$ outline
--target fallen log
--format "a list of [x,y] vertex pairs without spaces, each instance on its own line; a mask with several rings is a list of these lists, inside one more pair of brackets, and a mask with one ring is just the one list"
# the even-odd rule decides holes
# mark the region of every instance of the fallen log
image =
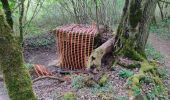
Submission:
[[111,38],[100,46],[93,51],[90,56],[88,60],[87,67],[88,69],[92,69],[101,67],[102,62],[102,58],[107,54],[111,52],[112,52],[113,48],[113,45],[115,38],[113,37]]

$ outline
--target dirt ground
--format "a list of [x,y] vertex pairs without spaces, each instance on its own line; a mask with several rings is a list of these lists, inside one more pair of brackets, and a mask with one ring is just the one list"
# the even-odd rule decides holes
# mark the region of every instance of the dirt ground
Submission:
[[[79,99],[77,100],[101,100],[99,99],[94,99],[97,98],[96,95],[89,93],[89,89],[85,88],[77,91],[70,87],[72,85],[66,82],[60,84],[58,81],[54,80],[45,79],[45,80],[38,81],[33,84],[34,89],[39,98],[39,100],[60,100],[59,98],[61,97],[64,92],[71,91],[76,92]],[[28,63],[37,64],[41,64],[45,66],[50,66],[56,63],[57,62],[56,58],[57,60],[56,48],[55,43],[53,43],[47,47],[41,46],[36,48],[30,45],[29,41],[35,41],[36,39],[37,38],[33,38],[25,41],[26,43],[24,53],[25,61]],[[165,57],[165,63],[170,69],[170,42],[162,39],[153,34],[151,34],[149,38],[149,40],[156,50],[161,52]],[[117,95],[124,96],[128,95],[127,94],[127,93],[123,88],[123,86],[126,81],[118,76],[118,71],[122,69],[120,68],[116,68],[115,71],[107,73],[110,75],[110,83],[112,84],[114,91]],[[3,82],[0,82],[0,100],[9,100],[6,90],[4,87]],[[40,38],[45,38],[49,36],[48,34],[47,36],[39,37]],[[139,70],[138,69],[134,69],[134,71],[135,73],[135,70]]]
[[148,41],[152,44],[154,48],[162,54],[165,58],[165,65],[168,67],[170,67],[170,41],[165,40],[159,37],[154,34],[150,34],[149,40]]

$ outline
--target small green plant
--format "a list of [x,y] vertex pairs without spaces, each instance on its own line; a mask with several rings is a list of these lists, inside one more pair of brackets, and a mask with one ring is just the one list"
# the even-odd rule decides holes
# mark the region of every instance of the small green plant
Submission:
[[133,86],[132,88],[133,94],[135,97],[139,95],[141,95],[141,93],[142,93],[140,88],[137,86]]
[[85,86],[84,81],[84,80],[83,76],[77,75],[79,76],[73,76],[72,81],[72,83],[71,84],[74,89],[79,89],[84,87]]
[[156,86],[155,85],[151,92],[148,92],[147,95],[150,99],[151,100],[152,100],[156,97],[160,100],[168,100],[167,97],[166,88],[163,87],[159,85]]
[[62,100],[77,100],[77,99],[76,95],[72,92],[68,92],[66,93],[65,93]]
[[168,79],[168,69],[165,67],[159,67],[157,70],[158,73],[160,77],[164,80],[164,79]]
[[140,83],[144,83],[149,84],[150,83],[154,83],[153,77],[152,79],[151,77],[146,75],[146,76],[141,79],[140,82]]
[[108,81],[105,85],[101,86],[97,84],[93,87],[90,88],[92,92],[92,93],[96,94],[97,93],[108,93],[113,92],[113,88],[111,83],[109,82]]
[[101,78],[98,83],[100,86],[105,86],[103,85],[107,84],[108,80],[108,77],[105,73]]
[[118,73],[120,77],[125,78],[131,77],[134,73],[133,72],[129,70],[124,69],[120,71],[118,72],[120,73]]

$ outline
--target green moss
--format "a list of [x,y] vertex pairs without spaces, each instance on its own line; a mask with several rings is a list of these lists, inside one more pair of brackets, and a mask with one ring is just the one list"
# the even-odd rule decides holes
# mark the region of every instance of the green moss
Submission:
[[128,49],[124,49],[122,53],[123,53],[123,55],[127,57],[133,59],[131,60],[143,61],[144,59],[144,57],[138,53],[136,53],[138,52],[133,49],[127,48]]
[[100,86],[104,86],[108,81],[108,77],[105,73],[100,79],[98,83]]
[[66,93],[65,93],[62,100],[77,100],[77,99],[76,95],[72,92],[68,92]]
[[132,28],[136,28],[139,22],[142,17],[142,10],[140,8],[140,4],[141,2],[140,1],[136,2],[135,0],[132,0],[130,6],[131,4],[130,9],[130,15],[129,16],[130,24]]
[[24,65],[23,57],[22,53],[22,49],[18,43],[12,35],[12,31],[10,27],[8,25],[5,20],[5,18],[1,12],[0,10],[0,21],[1,19],[0,26],[0,38],[4,38],[2,39],[6,42],[0,44],[0,63],[1,69],[3,73],[5,84],[7,88],[9,96],[11,100],[37,100],[37,98],[34,93],[32,88],[32,84],[31,79],[29,73],[27,69]]

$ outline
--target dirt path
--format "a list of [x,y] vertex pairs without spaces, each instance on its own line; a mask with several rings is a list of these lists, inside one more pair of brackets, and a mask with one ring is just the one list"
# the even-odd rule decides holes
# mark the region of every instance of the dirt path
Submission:
[[170,41],[165,40],[159,37],[154,34],[150,34],[149,39],[148,41],[152,44],[154,48],[162,54],[165,58],[165,65],[170,68]]

